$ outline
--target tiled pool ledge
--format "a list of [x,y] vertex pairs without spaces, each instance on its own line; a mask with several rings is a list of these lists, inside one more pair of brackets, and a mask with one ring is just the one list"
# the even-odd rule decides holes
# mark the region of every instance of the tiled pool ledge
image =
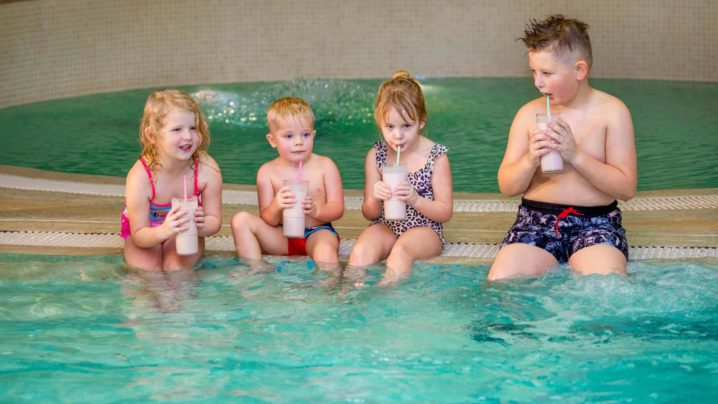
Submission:
[[[28,177],[9,174],[0,174],[0,187],[26,190],[83,194],[90,195],[124,197],[124,186],[116,184],[101,184]],[[619,202],[619,207],[624,211],[688,210],[699,209],[718,209],[718,194],[706,195],[650,196],[639,196],[627,202]],[[482,213],[487,212],[515,212],[518,204],[518,200],[488,199],[458,199],[454,201],[454,212]],[[252,191],[223,190],[223,204],[250,205],[257,205],[257,194]],[[362,197],[345,197],[345,209],[361,209]]]
[[[123,247],[123,242],[117,234],[97,233],[38,232],[14,231],[0,231],[0,245],[35,247],[93,248],[115,248],[119,250]],[[629,252],[629,259],[634,260],[718,258],[718,248],[712,247],[680,247],[658,246],[631,246]],[[498,244],[454,243],[449,243],[440,256],[445,257],[450,257],[480,259],[493,259],[498,251]],[[211,252],[234,252],[234,244],[231,236],[213,236],[206,239],[206,251]],[[342,240],[339,253],[343,256],[348,256],[356,240]]]

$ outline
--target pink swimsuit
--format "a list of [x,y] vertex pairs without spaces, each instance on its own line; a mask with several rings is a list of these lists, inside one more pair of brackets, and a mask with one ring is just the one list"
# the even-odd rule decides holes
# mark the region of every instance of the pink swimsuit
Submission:
[[[149,168],[142,158],[138,159],[142,164],[147,174],[152,190],[152,198],[150,202],[149,216],[150,222],[152,227],[160,226],[164,221],[168,213],[171,209],[171,203],[163,204],[157,204],[153,202],[156,193],[152,174]],[[130,237],[131,233],[129,217],[128,218],[126,206],[121,215],[121,227],[120,236],[124,239]],[[194,190],[193,194],[199,198],[198,181],[198,162],[197,159],[194,163]]]

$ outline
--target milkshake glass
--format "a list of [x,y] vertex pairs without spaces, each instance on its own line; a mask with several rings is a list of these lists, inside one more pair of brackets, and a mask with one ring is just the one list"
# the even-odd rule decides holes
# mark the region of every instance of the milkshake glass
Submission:
[[290,186],[295,195],[295,203],[292,207],[284,209],[283,214],[283,235],[289,238],[304,238],[305,222],[305,215],[303,211],[302,202],[308,191],[308,181],[298,181],[293,179],[291,180],[284,180],[283,184],[286,186]]
[[[543,173],[555,173],[564,171],[564,162],[559,152],[555,150],[552,150],[541,157],[541,168]],[[536,115],[538,129],[542,131],[547,131],[547,123],[559,116],[559,114],[552,114],[549,118],[549,115],[542,113]]]
[[175,240],[176,250],[179,255],[190,255],[198,253],[198,232],[194,218],[195,212],[198,206],[198,200],[196,195],[186,196],[186,199],[178,198],[172,198],[172,208],[183,205],[188,212],[190,219],[187,223],[187,229],[177,234]]
[[[406,165],[401,164],[399,165],[385,165],[382,172],[382,179],[392,190],[401,182],[407,179],[408,171]],[[392,198],[384,202],[384,217],[388,220],[406,220],[406,204],[404,200],[399,200],[392,196]]]

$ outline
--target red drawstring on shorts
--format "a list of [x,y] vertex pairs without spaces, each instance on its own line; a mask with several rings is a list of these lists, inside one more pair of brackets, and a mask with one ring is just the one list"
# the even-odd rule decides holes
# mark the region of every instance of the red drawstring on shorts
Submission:
[[564,209],[558,214],[555,225],[555,230],[557,235],[560,235],[559,226],[559,224],[561,220],[567,218],[569,215],[574,214],[572,215],[582,216],[582,214],[573,207],[569,207],[569,208]]

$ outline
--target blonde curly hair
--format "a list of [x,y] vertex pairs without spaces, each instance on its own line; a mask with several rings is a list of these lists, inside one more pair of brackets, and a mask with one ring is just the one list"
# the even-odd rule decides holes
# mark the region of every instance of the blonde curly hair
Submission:
[[[167,89],[155,91],[150,94],[145,104],[143,115],[140,124],[139,139],[142,150],[141,156],[145,161],[152,172],[156,173],[161,166],[161,162],[159,158],[159,150],[157,144],[157,136],[164,125],[167,116],[173,108],[193,113],[195,117],[195,125],[201,136],[200,143],[191,158],[195,161],[206,155],[210,141],[210,136],[208,124],[197,102],[188,94],[180,90]],[[150,128],[149,135],[145,135],[146,128]]]

